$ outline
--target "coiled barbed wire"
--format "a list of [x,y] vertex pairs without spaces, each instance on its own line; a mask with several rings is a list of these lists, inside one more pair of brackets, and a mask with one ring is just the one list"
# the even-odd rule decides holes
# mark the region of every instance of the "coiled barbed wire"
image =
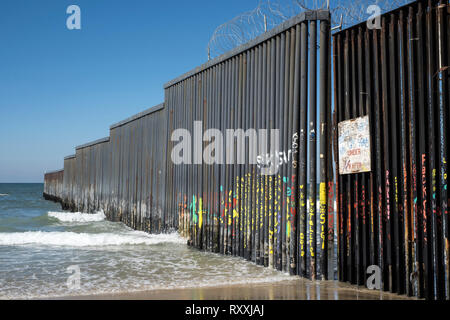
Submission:
[[329,8],[332,19],[331,21],[332,25],[339,25],[342,17],[342,27],[345,28],[363,21],[369,18],[372,13],[367,13],[368,6],[373,5],[377,5],[380,9],[381,13],[394,9],[402,5],[412,2],[414,0],[259,0],[256,8],[250,11],[241,14],[216,28],[207,46],[208,58],[214,58],[247,42],[287,20],[304,11],[312,10],[325,9]]

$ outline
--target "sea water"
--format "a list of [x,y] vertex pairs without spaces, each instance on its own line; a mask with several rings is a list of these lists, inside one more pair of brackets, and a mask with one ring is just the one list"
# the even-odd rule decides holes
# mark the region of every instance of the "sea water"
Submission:
[[103,211],[94,214],[63,212],[60,205],[43,199],[43,184],[0,184],[0,299],[18,299],[41,298],[109,293],[120,293],[146,290],[211,286],[235,284],[271,282],[293,279],[288,274],[253,264],[241,258],[199,251],[186,245],[186,241],[176,233],[153,235],[131,229],[121,223],[106,221]]

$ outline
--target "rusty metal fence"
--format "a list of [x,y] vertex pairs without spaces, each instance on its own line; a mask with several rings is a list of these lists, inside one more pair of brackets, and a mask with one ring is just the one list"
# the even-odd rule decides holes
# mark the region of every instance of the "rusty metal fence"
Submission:
[[[432,299],[449,299],[450,259],[448,220],[447,161],[449,130],[449,1],[418,1],[381,16],[381,29],[370,29],[364,23],[333,34],[333,54],[331,54],[330,13],[323,10],[304,12],[246,44],[197,68],[165,85],[165,102],[110,127],[110,136],[76,148],[76,155],[64,158],[64,171],[46,174],[44,195],[49,199],[61,201],[65,209],[93,212],[102,209],[110,220],[123,222],[133,228],[155,233],[178,230],[190,245],[203,250],[243,257],[256,263],[312,279],[335,279],[365,286],[368,266],[377,265],[381,270],[383,290]],[[371,171],[364,173],[339,175],[338,122],[368,115],[370,123]],[[184,162],[175,165],[172,156],[181,150]],[[263,168],[275,164],[275,175],[263,174]],[[174,133],[181,129],[190,134],[188,141]],[[239,129],[243,143],[236,145],[236,133]],[[332,75],[334,87],[334,109],[331,100]],[[279,129],[279,146],[275,142],[277,135],[273,129]],[[189,147],[179,149],[181,141]],[[228,137],[227,128],[235,133]]]
[[53,171],[45,173],[44,180],[45,181],[44,188],[44,197],[49,200],[57,200],[62,193],[63,187],[63,180],[64,170],[59,170],[57,171]]
[[166,146],[166,136],[167,114],[163,104],[160,104],[132,117],[122,121],[110,127],[110,141],[111,155],[110,182],[103,194],[109,198],[107,211],[111,220],[120,221],[135,229],[150,232],[160,232],[173,230],[176,228],[175,219],[172,212],[165,210],[166,188],[165,176],[166,172],[165,160],[167,151]]
[[[64,158],[63,191],[57,196],[66,209],[90,212],[103,210],[110,220],[123,222],[133,228],[150,232],[163,232],[178,229],[191,245],[201,249],[244,257],[257,263],[313,279],[334,279],[333,225],[334,215],[333,195],[328,198],[328,192],[333,193],[333,174],[326,156],[330,153],[329,126],[331,113],[330,30],[330,15],[328,11],[321,10],[302,13],[252,41],[167,84],[164,103],[110,127],[110,136],[76,148],[76,155]],[[218,151],[225,164],[203,162],[203,149],[208,145],[200,136],[200,147],[189,144],[194,164],[174,164],[171,157],[175,145],[171,134],[177,129],[185,129],[195,135],[195,121],[201,121],[200,128],[203,132],[213,128],[225,134],[227,129],[241,129],[245,136],[248,129],[262,130],[279,129],[279,146],[275,147],[275,135],[271,131],[268,140],[245,144],[244,150],[234,146]],[[261,167],[270,162],[276,167],[276,175],[262,175]],[[245,160],[237,165],[234,161],[239,158]]]
[[[329,66],[330,28],[328,11],[315,11],[301,14],[250,42],[166,84],[165,103],[169,114],[167,130],[169,151],[177,144],[170,138],[173,131],[182,128],[192,133],[199,131],[192,144],[200,144],[200,149],[190,145],[190,163],[174,165],[170,152],[167,156],[167,211],[176,213],[179,220],[179,229],[192,246],[205,250],[243,257],[256,263],[313,279],[327,279],[332,254],[333,245],[328,245],[328,190],[327,161],[330,100],[330,75]],[[246,131],[252,129],[280,129],[280,147],[276,151],[270,139],[247,144],[243,150],[235,144],[235,136],[224,136],[227,129]],[[216,160],[225,164],[208,164],[203,161],[203,153],[213,138],[202,138],[212,127],[224,134],[223,144],[228,146],[215,155]],[[261,168],[265,153],[260,150],[275,150],[269,156],[276,164],[278,171],[275,175],[262,175]],[[257,152],[260,162],[252,163],[251,158]],[[237,163],[244,156],[246,163]],[[330,205],[331,216],[335,212]],[[330,181],[334,180],[330,170]]]
[[100,210],[101,196],[100,192],[103,186],[103,171],[104,163],[96,159],[107,158],[111,157],[108,153],[109,142],[109,138],[107,137],[76,147],[75,162],[76,174],[71,176],[75,179],[73,183],[71,180],[65,181],[66,183],[75,185],[73,191],[72,198],[77,209],[82,212],[95,212],[96,210]]
[[339,280],[361,285],[365,283],[367,266],[378,265],[381,269],[383,290],[432,299],[449,299],[449,249],[447,171],[449,128],[449,42],[450,31],[448,1],[419,1],[381,16],[381,29],[369,29],[364,23],[334,34],[333,39],[333,53],[336,121],[341,121],[369,114],[372,151],[372,172],[338,176],[337,184],[339,228],[338,237]]
[[98,140],[76,147],[76,154],[64,158],[64,170],[45,175],[44,195],[50,199],[60,201],[64,209],[75,211],[90,212],[103,211],[109,220],[123,222],[133,228],[149,232],[160,232],[174,230],[177,226],[177,219],[164,209],[166,191],[165,187],[166,131],[167,120],[164,105],[161,104],[111,126],[109,137]]
[[76,164],[76,154],[64,157],[63,183],[63,187],[61,195],[61,202],[64,209],[75,211],[75,202],[74,198],[76,185],[75,181],[77,175]]

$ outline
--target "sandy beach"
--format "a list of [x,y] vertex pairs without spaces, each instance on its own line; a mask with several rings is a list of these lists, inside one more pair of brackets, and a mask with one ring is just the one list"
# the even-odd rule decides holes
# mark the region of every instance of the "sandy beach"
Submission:
[[352,285],[335,281],[311,281],[303,279],[293,279],[295,280],[256,284],[240,284],[225,286],[170,289],[120,293],[76,296],[69,296],[53,298],[59,300],[400,300],[417,299],[390,293],[371,290],[362,287],[358,288]]

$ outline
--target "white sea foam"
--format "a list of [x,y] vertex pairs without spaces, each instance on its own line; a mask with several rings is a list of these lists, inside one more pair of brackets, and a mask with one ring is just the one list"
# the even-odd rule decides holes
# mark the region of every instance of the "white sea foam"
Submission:
[[126,233],[93,233],[53,232],[31,231],[30,232],[8,233],[0,233],[0,245],[25,245],[29,244],[38,245],[63,246],[78,247],[101,246],[139,245],[153,245],[161,243],[185,243],[185,240],[175,233],[169,234],[150,235],[144,232],[136,231],[130,231]]
[[0,194],[0,196],[8,196],[10,194]]
[[66,222],[95,222],[102,221],[106,219],[105,214],[101,211],[94,214],[83,213],[77,212],[48,212],[48,216],[51,217],[58,219],[59,221]]
[[[76,295],[108,295],[129,294],[157,290],[164,290],[200,288],[210,288],[234,285],[252,285],[263,284],[298,281],[298,277],[293,277],[288,274],[284,274],[280,273],[279,275],[267,276],[266,275],[255,277],[252,274],[244,275],[238,278],[232,278],[219,280],[215,281],[198,279],[179,282],[175,281],[163,281],[153,280],[145,281],[130,277],[126,279],[105,279],[102,284],[88,282],[83,284],[82,288],[76,292],[68,292],[65,286],[55,286],[50,290],[46,287],[42,287],[36,286],[33,288],[28,287],[26,292],[16,292],[2,296],[0,291],[0,299],[34,299],[59,298]],[[149,284],[150,281],[155,283]]]

